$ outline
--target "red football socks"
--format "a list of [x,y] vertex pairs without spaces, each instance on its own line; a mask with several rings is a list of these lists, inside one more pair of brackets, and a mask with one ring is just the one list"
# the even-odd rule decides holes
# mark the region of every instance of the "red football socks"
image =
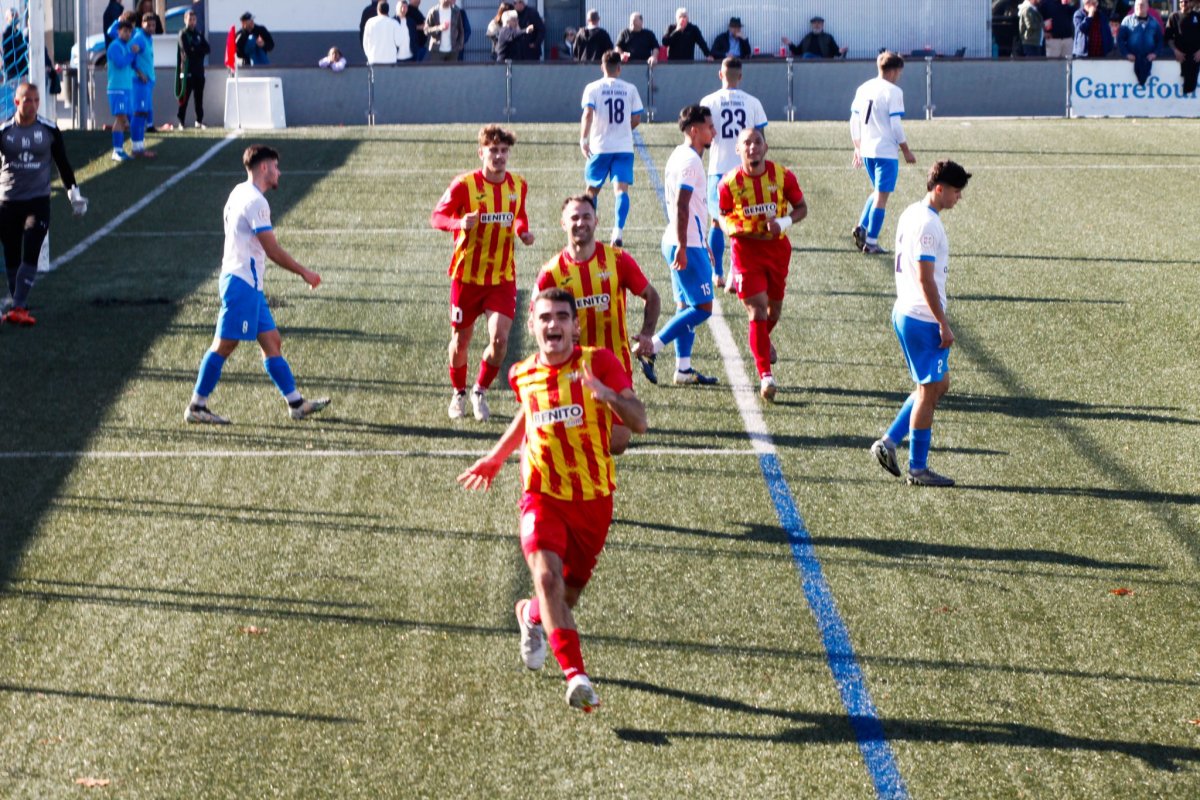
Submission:
[[456,392],[466,392],[466,380],[467,366],[465,365],[458,367],[451,365],[449,368],[450,379],[452,386]]
[[476,384],[479,388],[484,389],[489,388],[499,372],[499,366],[494,366],[481,359],[480,367]]
[[578,674],[586,674],[584,667],[578,633],[576,630],[559,628],[551,631],[549,635],[549,644],[555,657],[563,671],[565,678],[569,680]]
[[755,364],[760,377],[770,375],[772,371],[770,361],[770,330],[773,324],[768,321],[750,320],[749,325],[749,345],[754,358]]
[[540,625],[542,621],[540,613],[540,603],[538,598],[535,593],[529,600],[526,609],[526,615],[528,622],[534,625]]

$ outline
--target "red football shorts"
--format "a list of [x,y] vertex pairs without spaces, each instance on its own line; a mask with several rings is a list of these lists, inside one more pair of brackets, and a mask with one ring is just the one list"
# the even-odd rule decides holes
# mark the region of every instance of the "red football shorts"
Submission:
[[772,240],[764,240],[741,237],[732,237],[731,259],[735,273],[734,279],[738,298],[743,299],[766,291],[770,300],[779,301],[784,298],[791,256],[791,243],[786,237]]
[[567,501],[537,493],[525,492],[520,501],[520,537],[523,554],[527,557],[537,550],[553,552],[563,560],[563,579],[567,586],[581,589],[588,583],[606,539],[613,515],[613,495],[584,501]]
[[450,322],[455,329],[470,328],[480,316],[487,312],[493,312],[505,316],[511,320],[515,318],[517,290],[515,281],[492,285],[483,285],[464,283],[452,278],[450,298]]

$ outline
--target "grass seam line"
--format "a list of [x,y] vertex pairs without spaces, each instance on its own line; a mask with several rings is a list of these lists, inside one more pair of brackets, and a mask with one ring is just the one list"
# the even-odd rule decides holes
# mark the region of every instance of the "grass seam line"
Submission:
[[50,267],[52,271],[76,258],[96,243],[101,240],[131,217],[143,209],[169,189],[206,163],[232,141],[240,136],[240,131],[231,131],[221,140],[217,142],[190,164],[175,173],[161,184],[125,210],[56,259],[52,260]]
[[[882,721],[874,704],[845,623],[842,618],[807,529],[782,470],[775,445],[770,434],[740,353],[723,314],[719,299],[713,296],[713,314],[708,321],[724,365],[738,411],[754,450],[759,454],[759,464],[779,521],[787,535],[794,562],[802,580],[803,591],[816,622],[829,667],[878,797],[908,800],[909,794],[884,731]],[[638,132],[634,130],[635,145],[658,195],[662,212],[667,216],[665,191],[644,140]]]
[[[485,450],[451,449],[442,450],[354,449],[344,450],[328,449],[218,450],[201,450],[91,451],[22,451],[0,452],[0,460],[74,459],[160,459],[183,458],[368,458],[384,457],[405,458],[454,458],[479,457],[486,454]],[[757,456],[758,452],[752,449],[702,448],[650,448],[633,446],[624,455],[632,457],[641,456]]]

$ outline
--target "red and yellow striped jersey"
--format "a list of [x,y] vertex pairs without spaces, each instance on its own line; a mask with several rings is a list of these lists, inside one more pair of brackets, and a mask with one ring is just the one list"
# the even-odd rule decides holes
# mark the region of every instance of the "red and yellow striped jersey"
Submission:
[[[454,250],[447,274],[463,283],[479,285],[497,285],[515,280],[515,238],[529,229],[525,208],[527,185],[523,179],[509,171],[499,184],[488,181],[481,170],[456,177],[443,195],[431,216],[431,224],[435,228],[454,232]],[[469,231],[462,230],[460,220],[471,212],[479,212],[478,223]]]
[[750,176],[741,166],[726,175],[719,185],[719,199],[721,212],[725,219],[725,230],[732,236],[747,236],[755,238],[784,238],[786,233],[775,236],[768,231],[768,222],[773,218],[790,214],[791,210],[805,199],[792,172],[774,162],[766,161],[764,173],[758,176]]
[[633,386],[620,363],[610,351],[602,348],[576,347],[568,360],[557,367],[545,366],[537,353],[514,365],[509,372],[509,380],[525,415],[525,453],[522,463],[524,491],[547,495],[564,500],[588,500],[609,495],[615,490],[615,470],[610,448],[613,413],[609,407],[593,398],[591,392],[582,384],[583,366],[587,365],[597,378],[615,391],[620,392]]
[[595,253],[585,262],[575,262],[565,250],[543,266],[535,284],[538,291],[557,286],[567,290],[575,297],[580,329],[579,344],[585,347],[603,347],[613,352],[622,363],[627,374],[633,375],[626,320],[626,290],[640,296],[649,282],[634,259],[624,250],[597,242]]

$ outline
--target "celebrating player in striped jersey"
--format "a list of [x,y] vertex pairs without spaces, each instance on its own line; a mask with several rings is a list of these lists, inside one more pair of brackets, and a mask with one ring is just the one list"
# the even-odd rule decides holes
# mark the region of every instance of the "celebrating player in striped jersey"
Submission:
[[435,229],[454,232],[454,249],[448,272],[451,278],[450,313],[449,373],[454,392],[447,412],[452,420],[465,417],[468,350],[476,320],[482,315],[486,318],[489,342],[483,353],[471,400],[475,418],[484,421],[491,415],[484,395],[497,375],[505,357],[509,335],[516,308],[515,253],[514,237],[528,246],[535,242],[526,215],[527,184],[521,177],[507,171],[507,164],[516,136],[498,125],[487,125],[478,134],[481,169],[455,177],[432,213],[431,224]]
[[908,146],[901,122],[904,112],[903,93],[898,84],[904,65],[903,57],[885,50],[877,58],[878,76],[859,86],[852,104],[850,123],[852,140],[854,145],[853,163],[855,167],[865,167],[873,188],[865,203],[858,225],[853,228],[852,235],[857,249],[867,254],[881,254],[885,252],[878,244],[878,237],[883,225],[887,201],[896,184],[899,164],[898,156],[902,151],[908,164],[916,163],[916,158]]
[[588,159],[585,171],[587,191],[594,202],[606,180],[612,179],[615,191],[615,215],[611,239],[612,244],[620,247],[630,207],[628,191],[634,180],[634,157],[633,130],[640,123],[643,107],[639,93],[633,85],[620,79],[621,55],[618,50],[606,52],[600,61],[604,77],[587,85],[583,91],[580,142],[582,152]]
[[949,245],[940,214],[955,207],[971,176],[963,167],[952,161],[937,161],[930,170],[925,199],[909,206],[900,217],[896,239],[895,276],[897,299],[893,309],[892,322],[916,388],[903,405],[884,436],[872,444],[870,451],[885,470],[896,476],[901,474],[895,452],[896,445],[909,437],[909,466],[906,480],[909,485],[936,486],[954,486],[954,480],[934,472],[927,464],[934,410],[950,384],[948,361],[950,350],[955,338],[946,316]]
[[741,162],[737,148],[739,135],[747,128],[765,129],[768,121],[760,101],[739,88],[743,66],[740,58],[730,57],[723,59],[719,74],[723,88],[702,98],[699,104],[712,111],[716,134],[708,156],[707,198],[711,223],[707,236],[707,243],[712,256],[715,283],[719,287],[724,285],[723,268],[725,246],[723,229],[720,223],[720,204],[717,188],[725,174],[738,167]]
[[767,146],[762,130],[747,127],[739,135],[737,146],[742,165],[726,175],[719,185],[719,203],[724,225],[732,240],[732,281],[749,314],[749,343],[760,378],[760,396],[769,402],[774,401],[778,386],[773,378],[770,335],[780,317],[791,256],[791,246],[786,230],[807,215],[807,205],[794,174],[777,163],[766,160]]
[[[570,292],[575,299],[580,333],[578,343],[585,347],[603,347],[613,352],[621,362],[631,380],[633,369],[626,323],[626,291],[641,297],[645,304],[641,329],[635,336],[640,348],[649,348],[660,310],[661,299],[636,262],[626,251],[597,242],[595,238],[597,219],[594,207],[586,194],[567,198],[563,205],[561,223],[568,236],[567,246],[553,259],[544,265],[537,279],[537,289],[542,290],[557,286]],[[630,437],[630,429],[617,419],[613,427],[611,450],[614,455],[625,451]]]
[[609,445],[615,415],[638,434],[647,429],[645,408],[635,394],[625,368],[609,350],[575,345],[579,331],[575,297],[557,286],[540,292],[533,303],[529,324],[537,343],[538,352],[512,367],[508,378],[523,408],[491,451],[458,476],[458,482],[468,489],[488,489],[508,456],[525,440],[527,444],[522,464],[524,492],[520,504],[520,541],[534,584],[534,597],[518,601],[515,609],[521,633],[521,656],[528,669],[540,669],[546,659],[546,627],[550,647],[567,680],[567,703],[588,713],[600,704],[584,667],[579,637],[572,611],[591,576],[612,520],[615,467]]

